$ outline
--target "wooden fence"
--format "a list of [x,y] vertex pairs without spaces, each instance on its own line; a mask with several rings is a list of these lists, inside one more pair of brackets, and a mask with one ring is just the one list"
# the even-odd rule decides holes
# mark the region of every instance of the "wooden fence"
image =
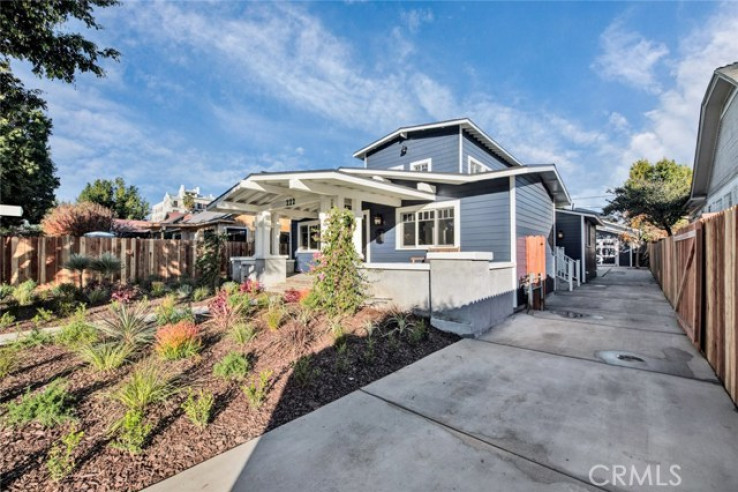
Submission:
[[738,206],[698,221],[679,231],[677,235],[649,245],[650,268],[668,300],[675,309],[680,324],[692,342],[703,353],[722,381],[734,401],[738,404],[738,258]]
[[[95,257],[105,252],[110,252],[122,260],[121,270],[115,279],[125,283],[135,283],[155,277],[165,281],[183,278],[196,278],[196,265],[198,250],[197,240],[136,239],[132,238],[82,238],[66,237],[34,237],[30,238],[8,237],[0,237],[0,282],[15,285],[30,279],[40,284],[70,282],[75,280],[74,273],[64,268],[71,254],[77,253]],[[226,242],[221,260],[221,271],[226,274],[228,258],[232,256],[249,256],[249,245],[244,242]]]

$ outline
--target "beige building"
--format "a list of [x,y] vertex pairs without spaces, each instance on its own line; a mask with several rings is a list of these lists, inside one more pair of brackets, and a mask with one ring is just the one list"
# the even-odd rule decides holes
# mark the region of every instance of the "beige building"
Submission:
[[[188,190],[182,184],[176,194],[166,193],[162,201],[153,205],[151,211],[150,222],[163,222],[174,212],[182,213],[197,212],[205,209],[208,204],[215,198],[213,195],[201,195],[199,186]],[[188,210],[185,206],[185,198],[188,194],[194,197],[194,210]]]

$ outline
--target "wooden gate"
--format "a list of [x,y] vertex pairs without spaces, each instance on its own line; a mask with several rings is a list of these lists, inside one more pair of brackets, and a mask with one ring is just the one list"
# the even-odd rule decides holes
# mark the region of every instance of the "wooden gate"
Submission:
[[546,240],[544,236],[528,236],[525,238],[526,242],[526,274],[528,275],[533,274],[540,275],[544,282],[547,276],[546,271]]
[[703,249],[703,229],[697,224],[693,224],[679,231],[671,245],[674,250],[672,255],[668,255],[674,260],[668,267],[674,271],[670,276],[672,280],[668,297],[676,312],[679,324],[693,343],[699,348],[702,340],[701,306],[702,300],[703,278],[701,271]]

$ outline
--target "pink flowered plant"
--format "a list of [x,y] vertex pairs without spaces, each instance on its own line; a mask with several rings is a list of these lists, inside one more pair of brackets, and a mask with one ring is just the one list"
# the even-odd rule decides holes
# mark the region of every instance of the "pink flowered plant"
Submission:
[[246,279],[240,286],[239,290],[243,293],[257,294],[263,291],[263,286],[258,282],[251,279]]
[[138,291],[135,287],[131,286],[122,286],[122,285],[113,290],[111,295],[111,299],[122,304],[127,304],[136,299],[138,295]]

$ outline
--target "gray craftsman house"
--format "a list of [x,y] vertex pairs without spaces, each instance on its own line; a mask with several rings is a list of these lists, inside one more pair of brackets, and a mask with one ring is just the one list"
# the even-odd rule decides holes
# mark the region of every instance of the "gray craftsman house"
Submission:
[[[224,212],[256,213],[255,256],[241,259],[241,275],[253,276],[268,285],[284,283],[292,264],[296,272],[308,272],[314,256],[321,248],[320,231],[332,206],[353,210],[356,220],[354,245],[364,260],[374,297],[402,306],[431,312],[436,325],[446,323],[457,332],[477,332],[511,313],[518,300],[519,281],[526,276],[526,236],[545,237],[546,275],[551,282],[556,274],[553,256],[555,209],[570,204],[570,198],[554,164],[524,165],[467,118],[397,129],[353,153],[362,166],[310,171],[251,174],[210,203],[209,209]],[[279,255],[278,220],[288,217],[292,222],[291,252],[287,257]]]

